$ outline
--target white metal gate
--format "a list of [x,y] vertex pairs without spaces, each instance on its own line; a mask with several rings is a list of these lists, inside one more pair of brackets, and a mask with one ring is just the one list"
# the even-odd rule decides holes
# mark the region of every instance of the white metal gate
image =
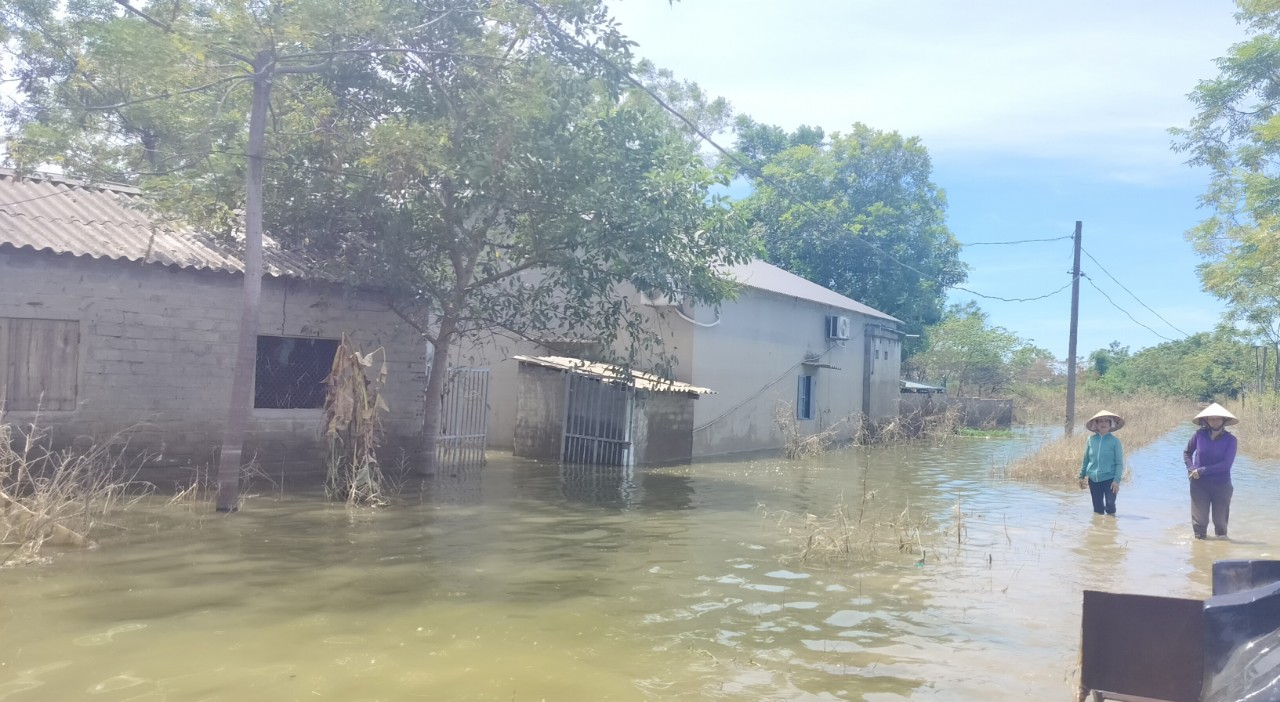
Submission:
[[441,432],[438,442],[438,460],[442,465],[484,463],[487,436],[489,369],[473,368],[451,368],[448,372],[442,397],[441,422]]
[[632,437],[633,400],[635,396],[632,389],[574,373],[569,373],[566,385],[566,406],[562,458],[565,463],[628,466],[633,464]]

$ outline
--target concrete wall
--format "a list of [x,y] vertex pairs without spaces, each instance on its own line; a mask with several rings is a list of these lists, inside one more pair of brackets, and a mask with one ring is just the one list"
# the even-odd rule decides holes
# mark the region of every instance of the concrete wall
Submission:
[[[45,413],[42,418],[59,444],[87,436],[102,441],[119,431],[137,425],[129,434],[130,448],[158,453],[154,468],[140,477],[181,479],[188,469],[212,462],[220,440],[229,398],[242,295],[242,278],[238,275],[2,248],[0,252],[0,317],[78,320],[80,329],[78,402],[75,410]],[[413,451],[420,443],[423,355],[422,338],[379,301],[364,295],[346,295],[335,286],[269,278],[264,280],[260,334],[337,339],[346,331],[366,352],[381,346],[387,350],[388,371],[385,461],[401,450]],[[322,471],[320,434],[321,410],[253,410],[248,444],[265,464],[288,460],[296,471]],[[10,413],[9,421],[30,420],[29,413]]]
[[960,413],[963,426],[978,429],[1006,429],[1012,427],[1013,411],[1013,399],[975,398],[952,398],[940,393],[900,393],[900,412],[903,417],[938,415],[953,408]]
[[637,408],[633,439],[636,450],[636,464],[662,464],[688,461],[692,457],[693,443],[693,428],[696,399],[684,393],[654,393],[640,392],[637,397]]
[[[812,433],[859,418],[864,410],[864,370],[869,362],[873,374],[871,416],[875,419],[897,415],[900,359],[900,343],[894,349],[882,340],[871,349],[880,355],[868,354],[867,323],[878,321],[842,309],[746,287],[735,300],[722,305],[716,326],[693,328],[692,372],[687,381],[717,392],[695,402],[694,457],[782,448],[785,440],[773,417],[780,401],[795,407],[799,375],[814,375],[816,408],[814,419],[799,421],[803,431]],[[825,320],[829,314],[851,317],[851,338],[846,341],[827,340]],[[709,324],[718,318],[713,310],[698,310],[694,319]],[[805,357],[815,357],[830,368],[804,365]]]
[[514,455],[542,460],[560,461],[565,421],[566,379],[563,372],[529,364],[512,362],[504,365],[517,366],[516,396],[513,441]]

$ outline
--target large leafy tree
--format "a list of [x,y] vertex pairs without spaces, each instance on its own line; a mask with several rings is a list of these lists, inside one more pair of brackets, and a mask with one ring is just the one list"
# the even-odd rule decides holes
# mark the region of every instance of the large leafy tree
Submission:
[[945,224],[945,195],[931,180],[931,160],[921,141],[856,123],[849,132],[827,134],[820,128],[803,126],[792,132],[739,117],[737,148],[743,174],[752,178],[754,189],[740,207],[763,241],[769,262],[904,320],[912,330],[941,320],[947,288],[966,280],[965,266],[959,261],[959,245]]
[[[406,56],[382,56],[331,89],[340,104],[360,105],[337,130],[351,136],[293,156],[303,162],[322,163],[336,150],[361,173],[336,177],[321,168],[282,169],[274,183],[296,198],[270,222],[273,233],[334,263],[335,271],[397,291],[405,316],[423,329],[432,350],[425,417],[426,471],[433,470],[441,395],[451,354],[459,344],[499,331],[535,340],[588,341],[609,360],[663,367],[668,358],[643,306],[633,306],[626,289],[714,304],[732,289],[716,266],[744,259],[748,237],[732,211],[708,192],[729,175],[707,167],[694,144],[646,94],[629,90],[618,69],[629,61],[598,5],[588,26],[603,30],[592,45],[569,35],[543,11],[516,3],[500,16],[492,5],[485,21],[464,32],[440,30]],[[645,68],[682,102],[705,102],[691,85]]]
[[1237,20],[1247,28],[1249,39],[1233,46],[1219,62],[1219,76],[1200,82],[1189,96],[1198,111],[1187,128],[1173,130],[1176,149],[1188,154],[1190,164],[1209,168],[1212,179],[1200,201],[1212,214],[1186,235],[1205,260],[1198,269],[1204,289],[1228,303],[1227,319],[1248,330],[1253,337],[1280,349],[1280,0],[1237,0]]

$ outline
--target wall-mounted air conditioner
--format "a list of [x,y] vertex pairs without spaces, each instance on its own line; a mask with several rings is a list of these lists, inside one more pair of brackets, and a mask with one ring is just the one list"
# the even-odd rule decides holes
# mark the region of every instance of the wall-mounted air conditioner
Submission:
[[826,317],[826,334],[828,339],[839,340],[846,340],[850,339],[851,325],[850,317],[831,315]]

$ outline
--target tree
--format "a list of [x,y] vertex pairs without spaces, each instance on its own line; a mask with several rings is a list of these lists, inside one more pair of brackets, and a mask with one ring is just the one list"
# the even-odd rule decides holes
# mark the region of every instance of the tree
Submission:
[[[281,169],[276,182],[281,191],[300,194],[270,225],[277,237],[332,262],[334,272],[395,291],[404,315],[424,332],[432,349],[424,426],[424,472],[433,472],[441,397],[451,354],[459,343],[499,331],[538,341],[550,338],[588,340],[613,361],[661,367],[669,361],[644,309],[631,304],[627,289],[715,304],[733,289],[719,265],[744,261],[749,250],[745,228],[721,200],[709,195],[710,185],[727,183],[728,172],[707,167],[693,143],[647,95],[629,90],[614,67],[628,64],[622,41],[605,33],[601,46],[585,50],[542,11],[514,4],[498,22],[495,7],[472,30],[424,38],[407,59],[395,56],[371,61],[359,75],[332,87],[339,104],[363,106],[337,129],[349,135],[337,141],[340,162],[359,164],[359,178],[315,168]],[[674,83],[668,74],[649,73],[688,100],[701,100],[694,85]],[[302,163],[316,163],[332,157],[333,144],[316,144],[316,151],[293,154]],[[576,35],[607,25],[601,7],[589,3],[597,12]],[[442,46],[448,50],[426,61],[418,57]],[[626,348],[610,354],[617,341]]]
[[974,302],[963,305],[951,305],[939,323],[928,328],[925,348],[909,361],[920,372],[925,380],[945,385],[952,394],[961,395],[968,387],[970,393],[976,396],[996,395],[1006,390],[1018,376],[1029,372],[1042,360],[1051,356],[1048,352],[1030,345],[1001,327],[990,325],[986,314]]
[[945,225],[945,195],[931,181],[931,162],[921,141],[855,124],[848,134],[827,134],[820,128],[803,126],[791,133],[740,116],[737,125],[739,157],[751,164],[743,173],[753,179],[754,192],[740,203],[741,210],[763,242],[768,262],[906,321],[908,329],[917,330],[942,318],[946,288],[966,280],[965,266],[959,261],[959,244]]
[[1089,355],[1089,364],[1099,377],[1105,376],[1111,368],[1127,359],[1130,355],[1129,348],[1121,345],[1120,341],[1112,341],[1107,349],[1097,349]]
[[1280,238],[1275,234],[1280,226],[1280,76],[1280,3],[1276,0],[1237,0],[1237,20],[1248,28],[1249,39],[1233,46],[1219,62],[1218,77],[1200,82],[1189,96],[1198,111],[1186,129],[1174,129],[1175,150],[1189,154],[1189,165],[1209,167],[1211,181],[1200,202],[1213,214],[1186,234],[1205,261],[1198,267],[1204,289],[1229,303],[1227,318],[1276,348],[1280,359]]
[[1199,333],[1182,340],[1163,343],[1137,352],[1125,358],[1117,359],[1097,381],[1101,387],[1113,392],[1128,393],[1143,391],[1176,397],[1187,397],[1205,401],[1223,397],[1234,397],[1242,389],[1250,386],[1255,376],[1254,355],[1251,347],[1241,343],[1235,338],[1236,330],[1224,325],[1209,333]]

